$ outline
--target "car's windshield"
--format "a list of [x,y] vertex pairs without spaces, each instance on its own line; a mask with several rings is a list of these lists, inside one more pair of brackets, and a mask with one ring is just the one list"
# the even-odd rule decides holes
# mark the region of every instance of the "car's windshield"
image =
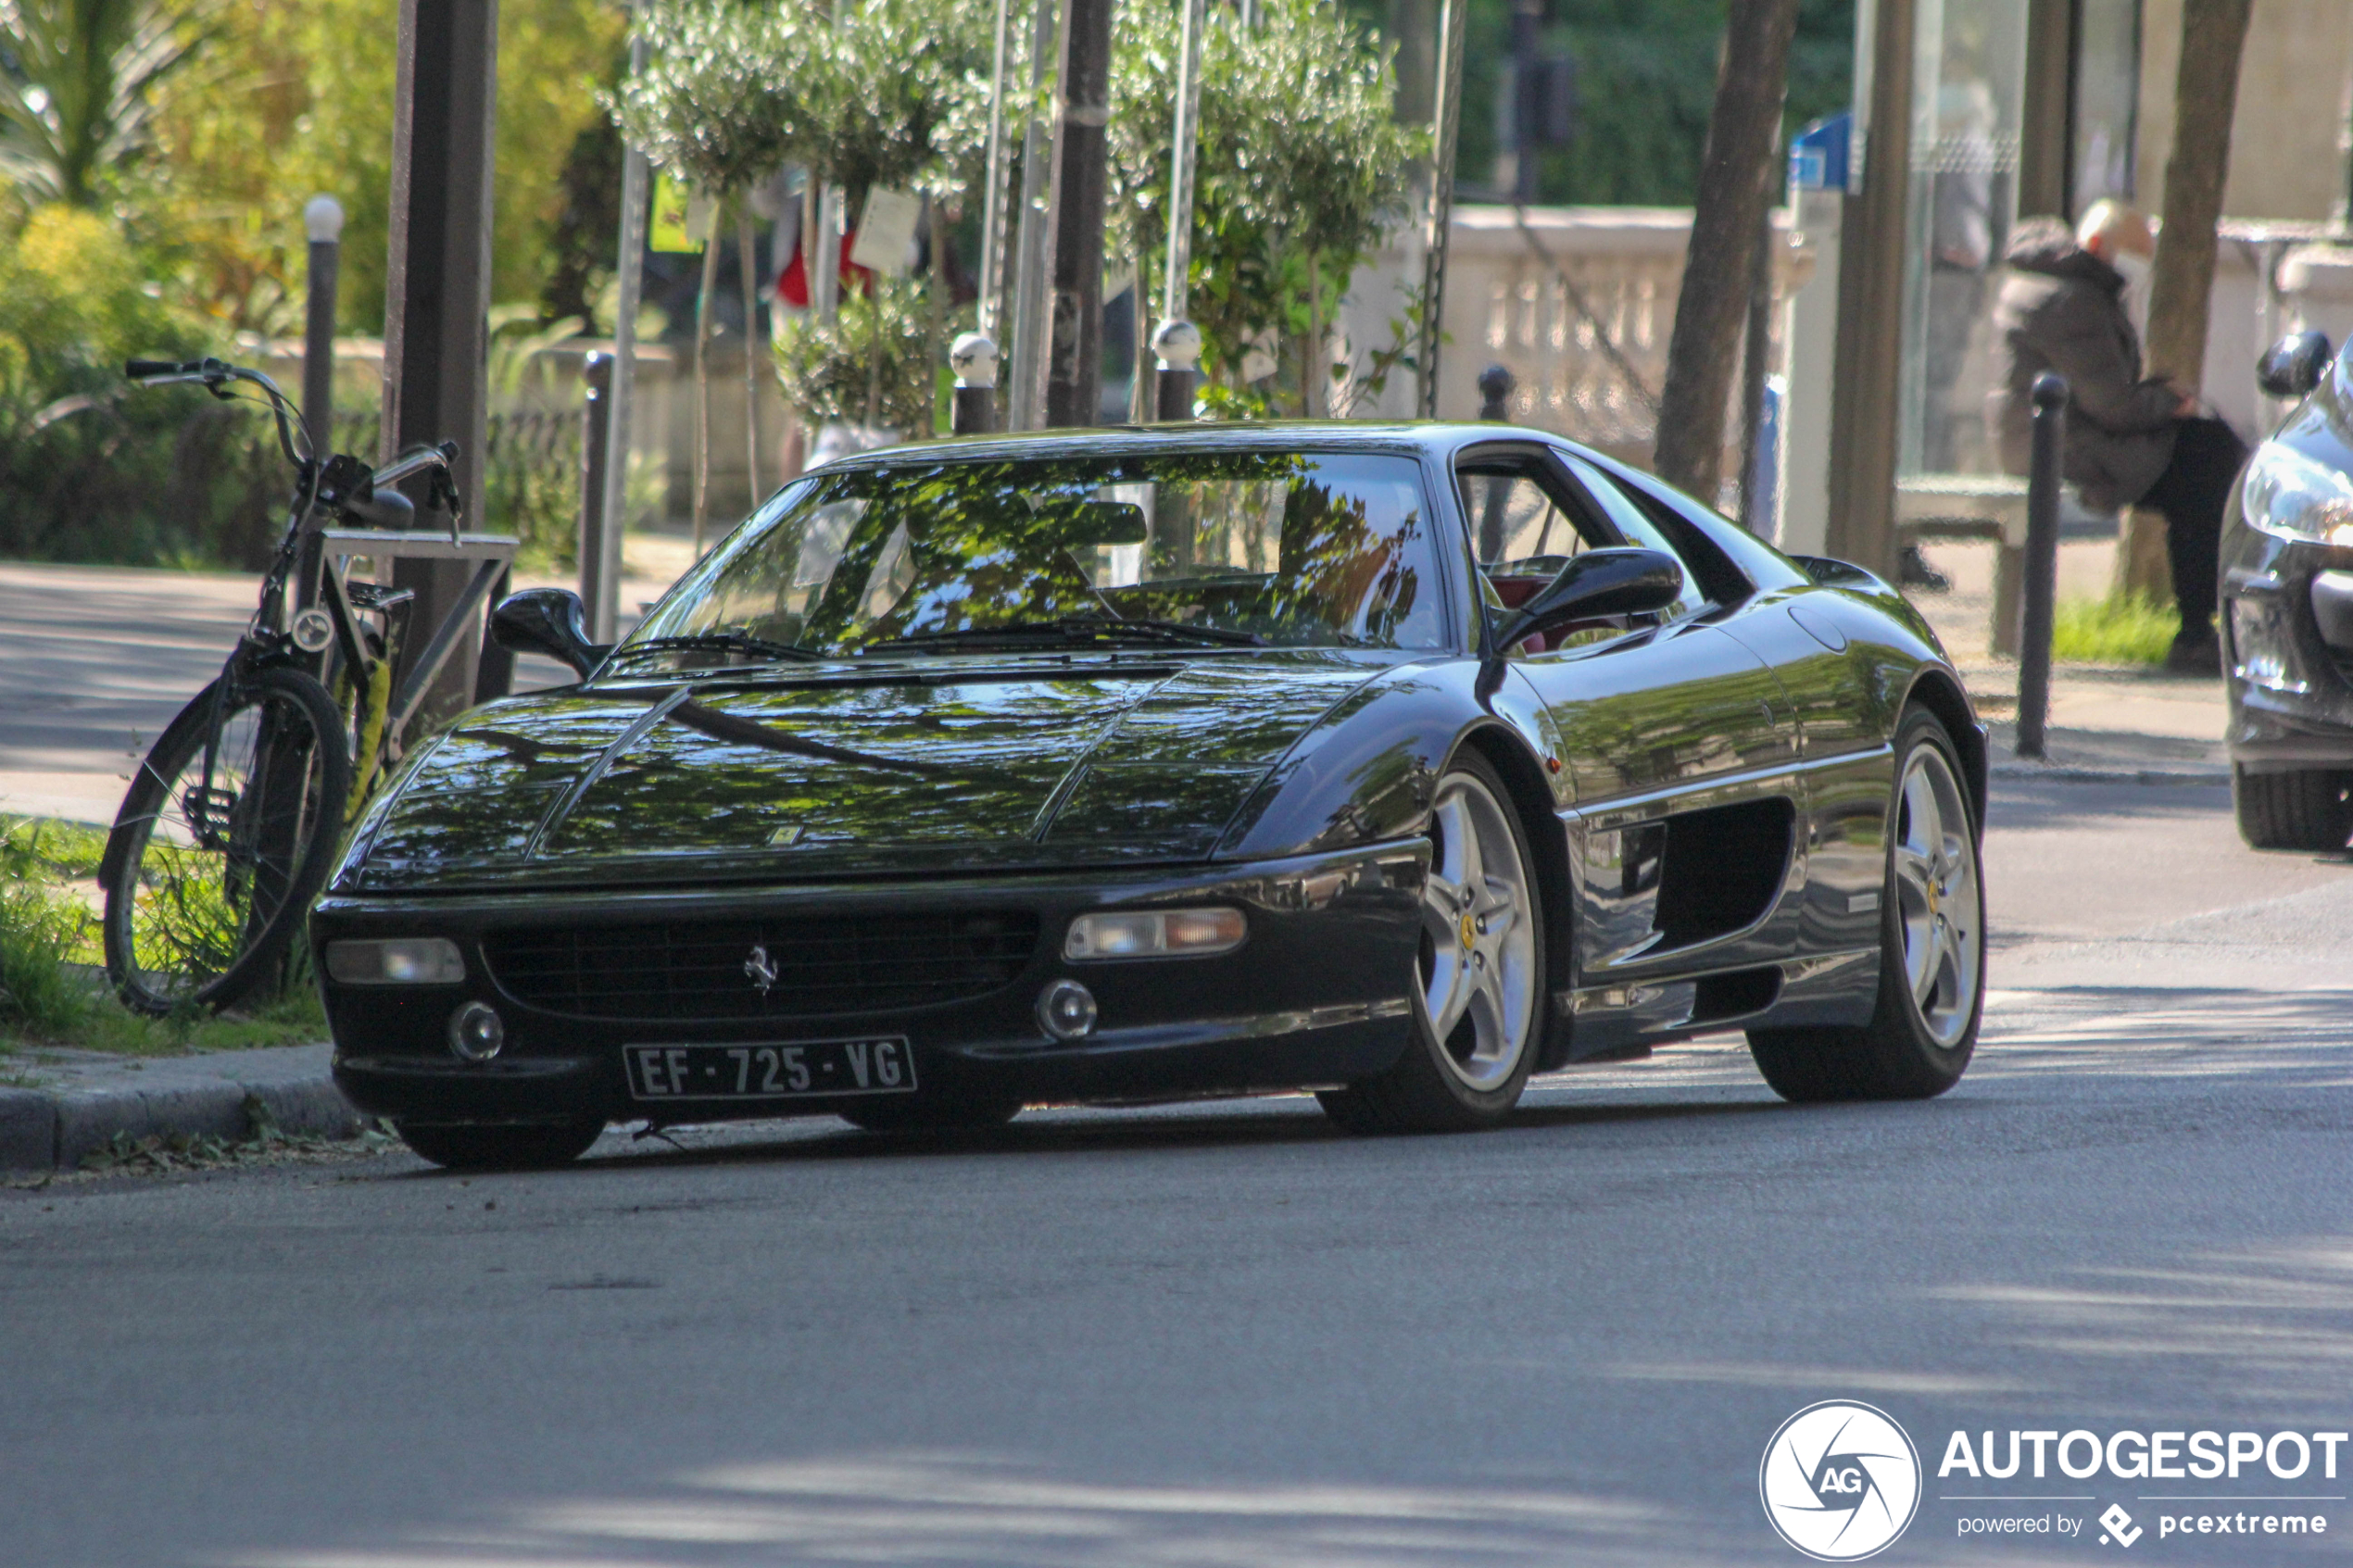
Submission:
[[1443,633],[1431,535],[1417,464],[1408,457],[1340,454],[1180,452],[988,460],[917,457],[887,467],[821,470],[786,488],[672,590],[617,653],[622,669],[698,668],[766,657],[918,655],[1000,646],[1149,645],[1162,649],[1264,645],[1431,648]]

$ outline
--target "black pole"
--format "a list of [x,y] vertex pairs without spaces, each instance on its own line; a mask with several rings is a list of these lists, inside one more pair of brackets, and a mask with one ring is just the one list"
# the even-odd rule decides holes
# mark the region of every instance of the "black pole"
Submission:
[[[1496,560],[1502,553],[1510,486],[1506,482],[1491,478],[1484,481],[1486,491],[1478,531],[1479,560],[1490,562]],[[1476,382],[1482,399],[1478,417],[1482,421],[1508,422],[1508,400],[1516,382],[1506,366],[1492,363],[1480,372]]]
[[1112,0],[1063,0],[1062,63],[1058,80],[1049,227],[1052,254],[1046,427],[1091,426],[1099,421],[1110,49]]
[[958,435],[989,433],[995,429],[997,368],[1000,356],[995,343],[986,334],[975,332],[960,335],[951,345],[950,358],[955,376],[951,410],[951,433]]
[[[497,0],[400,0],[387,264],[383,456],[386,461],[413,444],[455,440],[459,445],[453,473],[475,526],[482,526],[497,34]],[[458,606],[474,572],[466,561],[403,560],[395,564],[395,583],[416,592],[411,622],[422,633],[401,654],[395,683],[405,682],[430,629]],[[419,710],[422,734],[465,707],[473,689],[480,628],[464,632]]]
[[319,195],[306,205],[304,215],[308,242],[307,307],[303,389],[303,417],[315,452],[322,458],[332,449],[333,380],[339,269],[339,235],[346,217],[341,207],[332,196]]
[[1512,115],[1513,200],[1520,206],[1534,205],[1538,195],[1541,128],[1538,84],[1544,64],[1540,56],[1541,32],[1548,0],[1514,0],[1511,23],[1512,71]]
[[[302,416],[314,455],[322,462],[333,450],[333,345],[339,267],[339,235],[346,217],[340,205],[330,195],[313,197],[303,209],[308,243],[307,300]],[[305,542],[296,572],[295,587],[297,608],[315,603],[320,592],[321,542],[315,535]]]
[[1154,332],[1151,345],[1157,359],[1154,416],[1159,422],[1185,422],[1193,420],[1197,381],[1197,362],[1202,347],[1200,330],[1188,320],[1165,320]]
[[2045,758],[2054,621],[2058,535],[2058,517],[2068,385],[2063,377],[2047,371],[2037,376],[2031,390],[2033,409],[2016,746],[2017,756],[2034,759]]
[[606,532],[614,521],[608,514],[608,481],[612,421],[610,408],[615,356],[600,351],[588,353],[584,362],[583,458],[578,558],[584,604],[593,607],[604,603],[618,585],[608,582],[608,561],[619,559],[619,552],[607,550]]

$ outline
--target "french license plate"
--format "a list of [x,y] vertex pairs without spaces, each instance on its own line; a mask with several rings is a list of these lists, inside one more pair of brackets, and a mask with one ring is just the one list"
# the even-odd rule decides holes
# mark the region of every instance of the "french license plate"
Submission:
[[909,1093],[917,1087],[909,1043],[903,1035],[751,1045],[631,1045],[624,1051],[632,1096],[640,1100],[770,1100],[799,1098]]

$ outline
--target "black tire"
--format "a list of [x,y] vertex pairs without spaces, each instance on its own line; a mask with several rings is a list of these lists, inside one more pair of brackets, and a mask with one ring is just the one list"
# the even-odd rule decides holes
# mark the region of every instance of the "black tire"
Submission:
[[435,1165],[459,1171],[516,1171],[554,1168],[571,1163],[595,1143],[606,1125],[600,1121],[519,1123],[422,1123],[398,1120],[394,1130],[413,1152]]
[[1023,1110],[1021,1102],[997,1099],[932,1098],[918,1094],[864,1099],[836,1111],[843,1120],[862,1130],[876,1133],[938,1133],[988,1131],[1009,1124]]
[[2256,773],[2235,765],[2232,771],[2233,795],[2239,830],[2251,848],[2341,851],[2353,835],[2353,773],[2332,771],[2309,771]]
[[[1957,752],[1941,722],[1924,708],[1908,707],[1896,731],[1894,784],[1887,818],[1885,874],[1881,897],[1881,951],[1875,1012],[1865,1025],[1749,1030],[1746,1034],[1753,1057],[1768,1085],[1784,1099],[1800,1102],[1931,1098],[1954,1086],[1968,1067],[1981,1022],[1984,990],[1984,933],[1982,859],[1977,818]],[[1944,903],[1930,901],[1924,920],[1937,934],[1973,924],[1949,945],[1957,977],[1949,1001],[1942,982],[1931,973],[1931,996],[1939,1000],[1934,1022],[1916,995],[1907,965],[1906,899],[1898,877],[1898,858],[1915,822],[1906,790],[1916,768],[1941,768],[1957,798],[1938,813],[1967,871],[1966,906],[1960,889],[1947,886]],[[1949,940],[1913,925],[1913,942]],[[1966,996],[1958,973],[1967,956]]]
[[[1504,1123],[1519,1098],[1541,1045],[1546,1000],[1546,931],[1541,892],[1524,824],[1500,775],[1485,757],[1466,748],[1451,763],[1433,794],[1433,884],[1425,896],[1425,936],[1409,980],[1412,1006],[1406,1047],[1395,1065],[1379,1075],[1316,1095],[1329,1119],[1350,1132],[1367,1135],[1477,1131]],[[1511,962],[1524,966],[1525,1012],[1516,1047],[1478,1071],[1478,1024],[1467,1009],[1442,1041],[1433,1022],[1428,997],[1440,958],[1431,932],[1471,910],[1451,916],[1437,908],[1437,873],[1449,856],[1443,808],[1465,780],[1497,808],[1492,813],[1478,808],[1489,834],[1507,834],[1521,892],[1516,910],[1524,917],[1528,950],[1521,954],[1513,927],[1497,933],[1496,992],[1523,988],[1506,981],[1502,938],[1512,938]],[[1480,938],[1490,935],[1481,918],[1476,922]]]
[[[140,766],[115,822],[101,864],[104,950],[109,978],[127,1007],[157,1017],[193,1007],[220,1009],[273,979],[334,859],[351,786],[352,769],[343,721],[323,685],[304,672],[278,668],[245,676],[216,715],[220,682],[208,686],[171,721]],[[203,798],[206,746],[220,723],[210,797]]]

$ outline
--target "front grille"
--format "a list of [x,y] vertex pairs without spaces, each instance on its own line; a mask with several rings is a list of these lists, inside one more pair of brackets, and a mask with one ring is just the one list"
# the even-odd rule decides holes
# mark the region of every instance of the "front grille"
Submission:
[[[533,1007],[575,1017],[622,1021],[791,1019],[912,1008],[978,997],[1017,979],[1037,946],[1039,921],[1033,912],[909,915],[850,914],[786,919],[719,920],[510,931],[490,935],[483,944],[496,980],[508,994]],[[759,983],[764,969],[774,973],[763,993]]]

